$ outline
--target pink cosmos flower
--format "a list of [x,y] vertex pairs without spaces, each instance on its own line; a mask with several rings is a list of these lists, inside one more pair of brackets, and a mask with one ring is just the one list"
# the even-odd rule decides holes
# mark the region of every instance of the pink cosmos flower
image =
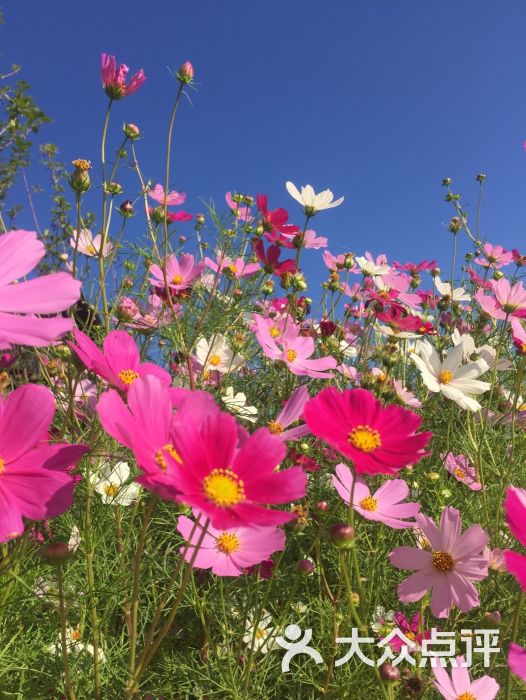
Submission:
[[315,231],[309,229],[303,233],[297,234],[294,238],[294,246],[309,249],[318,249],[327,247],[328,243],[328,238],[317,236]]
[[426,259],[417,264],[409,262],[402,264],[397,261],[394,261],[393,266],[396,269],[402,271],[406,271],[410,273],[414,277],[418,276],[419,273],[423,271],[429,271],[436,267],[436,261],[434,260],[430,261]]
[[261,316],[255,315],[256,327],[256,335],[265,355],[274,360],[280,360],[284,362],[291,373],[300,376],[306,376],[329,379],[335,376],[327,370],[335,369],[338,363],[332,356],[314,359],[310,359],[315,350],[315,343],[313,337],[283,337],[283,348],[279,347],[269,331],[269,326]]
[[522,267],[526,265],[526,255],[522,254],[518,249],[512,249],[513,261],[517,266],[518,267]]
[[[72,237],[70,239],[70,246],[74,249],[83,254],[90,257],[98,257],[101,253],[102,235],[98,234],[94,237],[89,229],[81,229],[79,233],[75,230]],[[113,244],[110,242],[106,242],[102,251],[102,257],[107,257],[113,249]]]
[[233,200],[231,191],[226,193],[225,198],[227,204],[231,210],[236,217],[245,221],[249,219],[251,215],[249,207],[243,206]]
[[294,390],[276,419],[269,422],[268,427],[271,433],[277,436],[284,441],[293,441],[310,433],[308,426],[304,424],[285,430],[290,425],[298,420],[302,417],[304,407],[309,398],[308,390],[306,386],[301,386]]
[[508,651],[508,660],[507,658],[508,665],[512,673],[520,678],[526,683],[526,649],[511,641]]
[[416,409],[421,408],[422,404],[420,400],[409,390],[404,386],[400,380],[394,378],[393,383],[393,387],[399,399],[406,405]]
[[173,303],[173,310],[166,304],[164,304],[160,297],[156,294],[149,294],[146,306],[141,309],[131,297],[123,297],[120,301],[116,311],[116,315],[119,321],[128,328],[132,328],[144,332],[150,332],[162,326],[173,322],[175,318],[180,316],[183,307],[179,304]]
[[279,261],[281,253],[281,248],[275,245],[269,246],[265,252],[263,241],[259,239],[254,244],[254,248],[257,258],[262,264],[266,273],[271,274],[281,275],[286,272],[294,273],[296,270],[296,265],[294,260],[290,259]]
[[134,74],[129,84],[126,86],[126,79],[129,69],[127,65],[121,64],[117,67],[115,57],[102,52],[101,59],[102,85],[109,97],[114,100],[118,100],[138,90],[145,81],[146,77],[142,69]]
[[40,347],[50,345],[73,328],[72,319],[62,317],[44,318],[33,316],[33,314],[52,314],[66,310],[80,298],[81,283],[66,272],[57,272],[13,284],[17,280],[30,274],[45,254],[45,248],[35,232],[20,230],[13,231],[0,235],[0,349],[9,349],[13,345],[26,345]]
[[[282,529],[275,527],[242,527],[226,529],[218,529],[209,524],[192,566],[201,569],[209,569],[218,576],[238,576],[245,573],[246,569],[267,560],[272,553],[285,549],[285,535]],[[186,549],[185,561],[190,562],[194,556],[194,549],[201,538],[204,521],[203,515],[198,525],[194,530],[195,522],[186,516],[179,516],[177,528],[180,533],[191,546]],[[200,515],[197,511],[193,513],[195,517]],[[185,547],[181,547],[180,552],[184,553]]]
[[73,335],[78,345],[69,344],[87,368],[104,379],[108,382],[122,391],[127,392],[132,384],[141,376],[154,375],[168,387],[171,383],[171,377],[164,369],[152,363],[141,363],[139,351],[132,337],[126,331],[111,331],[105,338],[103,342],[103,351],[101,351],[89,337],[77,329],[73,329]]
[[481,489],[482,485],[477,480],[476,470],[465,455],[454,455],[451,451],[445,455],[441,455],[442,459],[445,459],[444,465],[448,472],[452,475],[459,481],[467,485],[472,490],[477,491]]
[[266,234],[274,232],[282,232],[292,236],[300,231],[299,227],[290,225],[287,224],[288,218],[288,213],[285,209],[281,208],[269,211],[268,206],[268,196],[256,194],[256,199],[257,205],[262,217],[263,228]]
[[181,460],[170,459],[174,464],[174,480],[181,492],[177,499],[200,510],[206,518],[210,518],[213,527],[221,529],[251,525],[280,525],[295,518],[295,513],[267,509],[264,504],[289,503],[304,496],[306,487],[306,476],[298,466],[277,472],[276,468],[285,457],[286,448],[283,442],[269,432],[267,428],[261,428],[249,436],[229,413],[212,413],[203,418],[201,422],[189,420],[178,424],[173,431],[173,445]]
[[481,677],[474,681],[471,681],[468,668],[461,665],[465,663],[464,657],[460,656],[456,658],[456,667],[452,667],[451,677],[439,663],[431,669],[436,679],[434,685],[445,700],[493,700],[496,696],[500,687],[495,679],[487,675]]
[[[168,221],[173,222],[185,222],[190,221],[193,217],[193,215],[185,211],[180,211],[174,212],[170,211],[166,211],[166,217]],[[164,221],[165,213],[164,206],[160,206],[156,208],[148,207],[148,211],[154,222],[158,224]]]
[[474,294],[475,298],[479,303],[484,311],[492,317],[501,320],[507,317],[513,317],[526,318],[526,290],[520,281],[511,286],[510,282],[506,278],[502,278],[493,284],[493,296],[487,296],[480,289]]
[[231,259],[225,256],[220,258],[217,263],[208,257],[205,257],[205,261],[206,265],[217,273],[220,270],[224,273],[237,279],[255,274],[261,269],[258,263],[250,263],[242,258]]
[[[526,546],[526,490],[512,486],[507,489],[507,494],[504,505],[506,513],[506,518],[511,531],[515,538],[524,546]],[[504,555],[507,570],[515,577],[524,591],[526,591],[526,556],[510,550],[505,550]]]
[[512,318],[510,322],[513,342],[520,354],[526,354],[526,331],[523,326],[519,319]]
[[52,393],[45,387],[33,384],[26,384],[0,399],[0,543],[23,534],[24,526],[22,518],[33,520],[46,520],[61,514],[72,505],[73,491],[76,480],[68,471],[89,449],[83,445],[49,444],[47,437],[55,412],[55,402]]
[[[185,253],[179,259],[174,255],[170,255],[166,260],[166,280],[172,292],[180,291],[188,288],[200,278],[205,267],[205,262],[196,262],[193,255]],[[165,289],[165,279],[162,268],[156,264],[152,264],[149,271],[152,276],[148,281],[157,289]]]
[[355,483],[353,492],[353,483],[354,479],[352,471],[345,464],[341,463],[336,466],[336,473],[332,478],[332,484],[344,501],[349,505],[352,492],[353,494],[353,508],[366,519],[380,522],[394,529],[403,529],[415,526],[415,521],[407,519],[412,518],[420,511],[420,503],[401,503],[409,494],[409,487],[403,479],[386,480],[372,496],[364,480],[358,476]]
[[430,432],[416,433],[422,422],[421,417],[399,406],[391,405],[384,408],[371,392],[364,389],[353,389],[340,392],[334,386],[323,390],[306,404],[304,411],[304,417],[312,433],[353,461],[357,473],[386,474],[394,474],[398,469],[417,462],[426,455],[425,448],[432,436]]
[[491,267],[496,268],[500,268],[507,265],[513,261],[513,253],[505,249],[499,245],[494,246],[488,242],[483,245],[483,257],[479,257],[475,258],[474,262],[482,266],[487,268]]
[[446,507],[442,513],[439,528],[432,519],[420,513],[416,515],[416,521],[426,539],[429,543],[430,551],[416,547],[399,547],[391,552],[390,561],[393,566],[402,569],[416,569],[416,572],[398,585],[398,597],[403,602],[414,602],[420,600],[427,592],[431,590],[431,611],[435,617],[444,618],[448,616],[453,605],[463,612],[467,612],[481,603],[472,581],[483,580],[488,574],[488,561],[483,552],[489,541],[488,536],[480,525],[472,525],[461,535],[461,517],[459,511],[452,507]]
[[155,187],[148,191],[148,196],[155,201],[162,205],[175,206],[183,204],[186,199],[186,193],[179,193],[175,191],[171,191],[165,194],[163,186],[158,183]]
[[329,270],[335,272],[339,270],[343,269],[346,255],[342,254],[334,256],[327,250],[323,252],[322,257],[325,264]]

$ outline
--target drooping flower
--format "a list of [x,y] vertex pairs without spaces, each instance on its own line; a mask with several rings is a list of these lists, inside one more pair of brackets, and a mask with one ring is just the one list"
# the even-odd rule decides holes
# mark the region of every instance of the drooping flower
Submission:
[[183,204],[186,199],[186,194],[173,191],[171,191],[165,194],[163,186],[159,183],[153,188],[148,191],[148,196],[161,205],[176,206]]
[[114,100],[118,100],[133,93],[140,88],[145,81],[146,77],[142,69],[134,74],[129,84],[126,84],[126,79],[129,69],[126,64],[121,64],[117,67],[115,56],[109,55],[102,53],[101,60],[102,85],[109,97]]
[[45,387],[33,384],[27,384],[0,398],[0,543],[19,536],[24,532],[23,518],[34,520],[47,520],[61,514],[70,507],[73,499],[73,491],[76,480],[68,471],[88,450],[86,445],[49,444],[46,438],[55,414],[55,401],[52,393]]
[[442,618],[447,617],[453,605],[463,612],[467,612],[480,604],[478,594],[473,582],[484,579],[488,574],[488,561],[483,552],[489,541],[488,536],[480,525],[473,525],[461,534],[461,517],[459,511],[452,507],[446,507],[442,512],[439,528],[432,519],[420,513],[416,515],[416,521],[426,539],[429,543],[430,551],[416,547],[399,547],[390,553],[390,563],[397,568],[417,570],[414,574],[398,585],[398,597],[403,602],[414,602],[420,600],[427,592],[431,590],[431,611],[435,617]]
[[303,206],[307,216],[313,216],[318,212],[327,209],[333,208],[340,205],[344,200],[344,196],[335,201],[332,191],[328,189],[316,194],[311,185],[307,185],[301,188],[301,194],[293,182],[287,181],[286,188],[291,197],[292,197]]
[[[508,524],[513,535],[517,539],[519,543],[526,547],[526,489],[509,486],[504,505]],[[518,553],[512,550],[505,550],[504,557],[507,570],[514,576],[524,591],[526,591],[526,556]]]
[[428,432],[416,433],[422,422],[421,417],[399,406],[391,405],[384,408],[371,392],[364,389],[352,389],[341,392],[333,387],[324,389],[306,404],[304,411],[304,418],[312,433],[323,440],[346,457],[353,460],[357,473],[386,474],[394,474],[398,469],[417,462],[426,455],[425,449],[433,433]]
[[205,266],[205,262],[196,262],[193,255],[185,253],[179,259],[174,255],[168,256],[166,260],[166,277],[161,267],[155,263],[151,265],[149,271],[152,276],[149,280],[150,284],[158,289],[164,289],[167,282],[170,291],[175,292],[187,289],[193,285],[201,276]]
[[445,359],[441,361],[437,352],[428,341],[422,341],[419,346],[419,355],[413,353],[411,356],[421,373],[423,382],[431,391],[436,393],[440,392],[466,410],[477,411],[482,407],[472,396],[482,394],[491,388],[488,382],[479,381],[478,377],[485,373],[489,368],[487,362],[482,358],[462,366],[464,352],[462,344],[457,345],[451,349]]
[[332,478],[332,484],[344,501],[349,505],[352,492],[354,509],[367,520],[378,521],[394,529],[404,529],[415,525],[414,517],[420,510],[420,503],[402,503],[409,494],[409,487],[403,479],[386,480],[378,490],[372,495],[365,481],[359,477],[355,480],[353,492],[354,477],[350,468],[341,463],[336,466],[336,473]]
[[[274,552],[285,549],[285,535],[282,529],[275,527],[242,527],[226,529],[218,529],[209,524],[203,539],[202,535],[204,522],[203,516],[197,524],[191,519],[185,516],[179,516],[177,529],[190,546],[186,548],[185,561],[190,562],[194,556],[195,546],[202,540],[193,563],[193,567],[203,569],[209,569],[218,576],[238,576],[245,573],[246,569],[268,559]],[[181,547],[180,552],[184,553],[185,547]],[[196,512],[194,516],[200,515]]]
[[104,339],[102,352],[87,335],[75,328],[73,334],[77,345],[69,344],[88,369],[122,391],[127,392],[135,380],[142,376],[149,375],[154,375],[166,386],[171,385],[171,377],[166,370],[155,364],[148,362],[142,363],[139,351],[132,337],[125,331],[111,331]]
[[467,485],[472,490],[476,491],[481,489],[482,485],[478,481],[476,471],[474,467],[470,462],[466,456],[462,454],[456,455],[450,452],[445,455],[445,460],[444,465],[447,471],[459,481]]
[[58,272],[18,282],[17,280],[30,274],[45,254],[45,248],[35,232],[20,230],[13,230],[0,236],[0,349],[7,349],[14,345],[26,345],[40,347],[50,345],[73,328],[73,321],[69,318],[57,317],[43,319],[33,314],[53,314],[64,311],[74,304],[80,297],[81,283],[66,272]]
[[294,390],[280,412],[276,419],[269,422],[268,427],[272,434],[278,436],[281,440],[286,441],[295,440],[310,433],[308,426],[304,424],[288,429],[288,426],[300,419],[302,416],[304,407],[309,398],[308,390],[306,386],[301,386]]
[[513,642],[511,642],[508,649],[508,657],[507,659],[508,665],[512,673],[526,682],[526,649]]
[[195,347],[195,355],[198,362],[201,366],[204,373],[211,372],[218,372],[222,374],[237,371],[245,364],[245,359],[242,355],[234,353],[227,340],[223,335],[217,334],[210,342],[203,337],[198,340]]
[[465,657],[459,656],[455,659],[456,665],[452,667],[451,677],[445,669],[438,663],[431,668],[436,679],[434,685],[445,700],[493,700],[496,696],[500,687],[495,679],[487,675],[481,677],[474,681],[471,681],[469,671],[465,664]]
[[118,462],[114,464],[105,464],[91,475],[91,481],[94,486],[95,491],[101,495],[102,503],[107,504],[129,506],[132,502],[136,500],[140,492],[140,488],[138,484],[134,482],[128,483],[130,478],[130,469],[127,462]]
[[234,390],[231,386],[226,388],[225,395],[221,397],[221,401],[225,404],[229,411],[240,418],[252,423],[255,423],[257,419],[258,409],[254,406],[247,406],[247,398],[245,394],[241,392],[239,392],[234,395]]
[[[75,230],[70,240],[70,244],[72,248],[85,255],[91,257],[98,257],[101,255],[102,235],[98,234],[94,237],[89,229],[84,228],[78,232]],[[107,257],[113,249],[113,244],[108,241],[105,244],[102,250],[102,257]]]

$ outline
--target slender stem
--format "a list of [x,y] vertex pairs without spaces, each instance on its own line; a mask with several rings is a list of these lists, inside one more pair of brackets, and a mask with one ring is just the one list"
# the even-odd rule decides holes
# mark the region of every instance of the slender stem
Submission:
[[[517,638],[521,611],[526,599],[526,593],[522,590],[518,600],[513,619],[510,642],[516,643]],[[511,680],[511,670],[508,664],[507,670],[506,681],[505,700],[510,700],[511,696],[511,689],[512,685]]]
[[58,564],[56,568],[58,586],[59,608],[62,662],[66,683],[67,692],[70,700],[76,700],[76,695],[73,686],[69,665],[67,638],[67,630],[66,613],[64,601],[64,593],[62,569],[61,564]]

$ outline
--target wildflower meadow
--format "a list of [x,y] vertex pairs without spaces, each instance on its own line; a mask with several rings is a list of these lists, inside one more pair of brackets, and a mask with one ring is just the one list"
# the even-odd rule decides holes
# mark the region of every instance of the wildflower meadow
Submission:
[[[0,698],[66,700],[212,700],[375,699],[518,700],[526,697],[526,553],[526,250],[508,249],[505,234],[488,241],[480,235],[481,206],[466,207],[455,181],[442,181],[449,265],[439,268],[430,242],[428,259],[389,259],[358,236],[334,247],[323,218],[349,198],[333,181],[322,190],[284,177],[278,202],[261,192],[233,190],[191,212],[173,182],[177,117],[196,87],[199,67],[186,60],[170,79],[174,96],[159,173],[145,172],[140,160],[149,138],[126,117],[128,105],[142,97],[146,74],[102,53],[100,78],[93,72],[107,98],[100,143],[64,169],[56,164],[51,147],[42,151],[55,187],[53,225],[44,231],[21,229],[3,207],[0,229]],[[37,107],[5,88],[16,113],[0,137],[7,153],[6,133],[19,140],[19,150],[2,168],[1,202],[8,199],[29,134],[42,126]],[[480,206],[487,176],[480,173],[464,186]],[[325,279],[320,287],[309,284],[304,259],[315,260]],[[467,255],[456,253],[459,240],[470,245]]]

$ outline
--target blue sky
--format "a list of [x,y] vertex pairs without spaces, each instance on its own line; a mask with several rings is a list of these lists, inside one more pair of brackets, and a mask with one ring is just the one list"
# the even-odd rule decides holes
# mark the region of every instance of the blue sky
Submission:
[[[158,0],[154,3],[123,1],[18,0],[4,3],[6,25],[0,30],[4,63],[20,63],[40,105],[55,121],[44,131],[44,140],[58,143],[64,162],[80,156],[97,161],[106,97],[100,86],[100,52],[113,53],[133,71],[143,66],[148,80],[139,92],[114,105],[109,152],[118,145],[122,121],[136,122],[145,136],[139,143],[139,159],[147,178],[163,181],[167,121],[177,86],[167,69],[190,59],[195,67],[198,90],[191,93],[192,104],[184,103],[176,122],[172,186],[188,193],[186,210],[200,211],[199,198],[213,197],[222,207],[225,190],[269,193],[271,206],[285,206],[299,224],[299,210],[283,188],[287,179],[346,196],[345,205],[315,218],[317,234],[329,237],[331,252],[370,250],[400,260],[437,257],[445,267],[449,262],[450,236],[443,227],[453,213],[443,199],[442,177],[451,176],[466,205],[475,208],[477,193],[476,172],[487,173],[481,232],[491,242],[524,249],[526,156],[521,145],[526,137],[526,68],[524,36],[526,4],[520,0],[423,2],[419,0],[267,0],[263,2]],[[317,274],[319,255],[311,254],[305,270]],[[143,234],[139,216],[130,225],[131,234]],[[45,200],[36,200],[44,220]]]

